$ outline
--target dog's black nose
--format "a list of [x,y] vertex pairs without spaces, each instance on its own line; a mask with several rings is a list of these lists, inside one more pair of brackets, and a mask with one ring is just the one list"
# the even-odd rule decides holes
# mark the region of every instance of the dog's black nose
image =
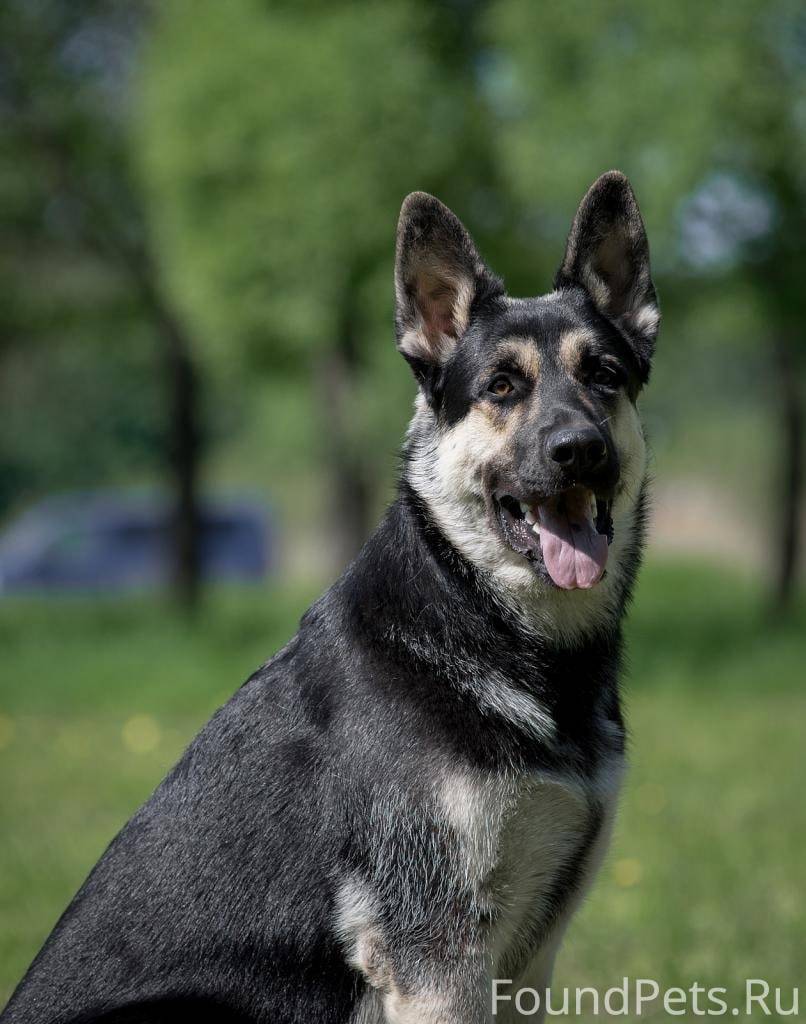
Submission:
[[595,426],[590,426],[560,429],[551,434],[547,440],[547,453],[550,459],[559,465],[577,475],[591,472],[601,468],[607,459],[607,449],[604,439]]

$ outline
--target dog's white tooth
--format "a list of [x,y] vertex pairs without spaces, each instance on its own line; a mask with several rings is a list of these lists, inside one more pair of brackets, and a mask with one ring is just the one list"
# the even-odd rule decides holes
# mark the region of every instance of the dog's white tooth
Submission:
[[536,525],[536,519],[531,510],[527,507],[524,511],[525,520],[529,525],[534,526]]
[[528,516],[529,512],[529,508],[527,504],[523,502],[519,502],[520,508],[524,516]]

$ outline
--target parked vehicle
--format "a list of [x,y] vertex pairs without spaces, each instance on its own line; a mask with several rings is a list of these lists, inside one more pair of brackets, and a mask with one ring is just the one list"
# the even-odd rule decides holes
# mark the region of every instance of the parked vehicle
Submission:
[[[0,535],[0,593],[88,590],[119,591],[162,586],[170,580],[173,563],[171,540],[171,504],[166,495],[105,491],[73,493],[45,499],[28,509]],[[267,509],[253,499],[205,498],[201,508],[201,569],[204,580],[259,580],[269,571],[270,539]]]

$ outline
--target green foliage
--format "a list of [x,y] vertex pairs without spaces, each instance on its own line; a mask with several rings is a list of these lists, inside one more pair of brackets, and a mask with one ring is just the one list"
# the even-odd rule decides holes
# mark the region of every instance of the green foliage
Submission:
[[736,39],[730,32],[708,30],[724,13],[724,4],[698,10],[696,20],[686,16],[680,5],[638,3],[587,5],[580,1],[554,5],[550,18],[541,6],[518,0],[494,0],[489,7],[486,21],[491,49],[484,78],[486,94],[499,113],[496,123],[504,173],[525,204],[545,211],[547,229],[562,237],[583,188],[607,167],[618,167],[631,177],[644,204],[650,236],[656,239],[655,254],[670,257],[669,223],[676,204],[707,167],[704,151],[713,140],[715,94],[729,88],[734,66],[723,58],[734,54]]
[[806,89],[806,55],[802,44],[804,21],[803,8],[788,1],[743,0],[702,5],[690,0],[674,4],[625,3],[590,6],[581,1],[555,5],[550,18],[543,7],[520,0],[494,0],[488,7],[485,30],[491,47],[485,92],[500,114],[496,121],[504,173],[526,204],[540,203],[563,211],[563,223],[576,202],[578,191],[604,167],[619,166],[634,180],[640,194],[648,197],[649,225],[662,266],[674,260],[672,220],[681,199],[711,170],[722,168],[755,176],[762,186],[773,188],[779,165],[800,166],[805,139],[797,124],[799,105]]
[[0,514],[48,490],[96,485],[152,472],[164,457],[166,420],[158,350],[143,304],[122,266],[117,241],[135,242],[141,229],[128,170],[123,65],[132,45],[133,20],[123,4],[92,0],[80,6],[53,0],[34,5],[13,0],[0,9],[0,106],[0,145],[7,156],[0,171],[0,353],[0,403],[5,421],[0,441]]
[[[414,389],[410,374],[394,349],[392,268],[395,224],[403,196],[415,189],[437,190],[448,199],[468,190],[482,163],[475,155],[481,106],[445,53],[435,45],[438,15],[425,4],[404,0],[370,6],[359,2],[269,5],[258,0],[241,0],[225,5],[210,0],[170,4],[162,8],[144,60],[138,138],[142,174],[167,283],[198,333],[207,367],[240,389],[260,374],[272,378],[273,392],[284,379],[295,403],[289,419],[275,421],[261,443],[286,457],[286,471],[276,485],[282,491],[301,436],[313,442],[302,453],[305,467],[318,458],[325,471],[343,478],[352,467],[358,478],[346,487],[389,480]],[[346,416],[330,407],[343,387]],[[332,437],[342,454],[337,465],[328,446]],[[332,529],[338,531],[343,516],[336,508]],[[337,485],[321,498],[331,507]]]
[[[395,219],[403,195],[443,176],[463,144],[449,79],[424,46],[426,25],[415,4],[397,1],[370,8],[359,2],[324,5],[274,5],[248,0],[223,5],[212,0],[169,4],[161,13],[144,71],[140,134],[145,177],[152,194],[153,219],[162,244],[166,272],[187,309],[200,320],[207,341],[223,363],[239,362],[274,370],[285,360],[303,366],[309,349],[326,350],[342,316],[345,295],[381,263],[389,271]],[[356,323],[357,344],[380,344],[374,310],[372,323]],[[384,303],[388,330],[391,296],[389,274]]]

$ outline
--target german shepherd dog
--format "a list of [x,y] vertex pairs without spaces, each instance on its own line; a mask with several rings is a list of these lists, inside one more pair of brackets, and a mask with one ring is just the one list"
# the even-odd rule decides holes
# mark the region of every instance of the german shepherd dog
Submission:
[[622,618],[640,560],[647,456],[635,400],[647,380],[659,318],[642,218],[627,178],[613,171],[599,178],[580,202],[552,293],[534,299],[509,298],[458,219],[434,197],[415,192],[402,205],[396,249],[396,337],[419,385],[397,497],[354,563],[303,617],[297,635],[245,683],[196,738],[173,771],[111,844],[52,932],[4,1012],[6,1024],[205,1021],[280,1024],[467,1024],[520,1019],[513,1000],[493,1002],[494,978],[545,991],[563,932],[601,860],[613,817],[626,746],[618,692]]

